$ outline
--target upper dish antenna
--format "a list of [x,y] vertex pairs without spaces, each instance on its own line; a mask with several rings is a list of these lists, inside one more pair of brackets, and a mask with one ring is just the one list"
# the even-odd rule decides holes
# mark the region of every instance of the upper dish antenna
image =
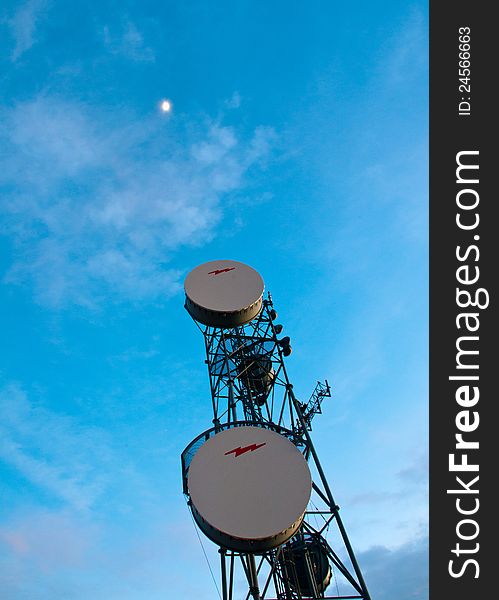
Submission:
[[185,280],[186,308],[192,317],[197,321],[203,324],[215,327],[230,328],[246,324],[258,315],[261,309],[264,286],[263,279],[256,270],[243,263],[231,260],[217,260],[207,262],[197,267],[190,272]]

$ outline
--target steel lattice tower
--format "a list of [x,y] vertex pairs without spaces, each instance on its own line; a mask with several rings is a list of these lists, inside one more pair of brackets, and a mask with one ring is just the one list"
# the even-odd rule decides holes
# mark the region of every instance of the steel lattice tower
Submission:
[[[300,452],[308,464],[312,475],[312,493],[301,524],[292,537],[277,547],[253,552],[224,546],[217,538],[212,540],[218,543],[220,556],[221,590],[223,600],[240,600],[235,594],[236,569],[242,570],[248,584],[247,592],[241,598],[261,600],[322,599],[371,599],[327,480],[311,438],[311,424],[314,416],[321,413],[322,401],[332,395],[328,382],[318,382],[309,400],[303,403],[297,399],[285,368],[285,359],[291,352],[289,337],[280,337],[283,327],[275,322],[277,316],[270,293],[265,298],[261,297],[261,306],[257,315],[247,323],[228,327],[202,324],[198,318],[193,318],[204,339],[211,394],[213,416],[212,427],[193,440],[182,453],[183,492],[194,515],[188,482],[189,468],[194,457],[204,443],[226,430],[241,427],[257,427],[275,432],[289,440]],[[335,578],[336,593],[332,593],[332,573]],[[213,273],[223,272],[220,266]],[[334,536],[335,542],[327,541]]]

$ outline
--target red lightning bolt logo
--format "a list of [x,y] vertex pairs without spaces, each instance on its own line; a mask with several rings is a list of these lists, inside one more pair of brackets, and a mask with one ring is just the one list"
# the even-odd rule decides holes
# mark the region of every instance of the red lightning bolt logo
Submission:
[[231,267],[233,268],[228,268],[216,270],[210,272],[207,274],[219,275],[219,274],[231,271],[235,269],[235,267]]
[[253,452],[255,450],[267,444],[265,443],[261,443],[263,444],[252,444],[245,447],[243,447],[239,446],[239,447],[225,453],[225,455],[228,455],[234,453],[235,457],[236,458],[241,455],[249,451]]

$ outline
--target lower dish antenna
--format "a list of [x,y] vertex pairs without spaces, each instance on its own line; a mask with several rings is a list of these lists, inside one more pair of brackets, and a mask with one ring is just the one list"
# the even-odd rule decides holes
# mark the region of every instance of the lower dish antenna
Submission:
[[213,541],[226,548],[246,552],[260,552],[276,548],[294,535],[302,522],[311,493],[311,477],[308,465],[301,453],[287,438],[273,431],[261,427],[243,426],[224,430],[206,441],[195,454],[189,467],[187,486],[194,518],[203,532]]

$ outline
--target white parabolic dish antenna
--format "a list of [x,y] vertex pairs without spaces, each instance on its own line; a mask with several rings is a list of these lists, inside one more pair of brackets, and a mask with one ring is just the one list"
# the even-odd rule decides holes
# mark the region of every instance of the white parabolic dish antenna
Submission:
[[188,490],[195,519],[205,534],[216,543],[226,548],[249,552],[260,552],[277,547],[292,537],[301,524],[311,493],[312,480],[308,465],[300,451],[285,437],[268,429],[251,426],[231,428],[218,433],[203,444],[193,458],[188,470]]
[[203,324],[215,327],[231,328],[247,323],[257,316],[261,310],[264,287],[263,280],[257,271],[243,263],[231,260],[215,260],[200,265],[191,271],[185,280],[186,306],[188,311],[195,320]]

